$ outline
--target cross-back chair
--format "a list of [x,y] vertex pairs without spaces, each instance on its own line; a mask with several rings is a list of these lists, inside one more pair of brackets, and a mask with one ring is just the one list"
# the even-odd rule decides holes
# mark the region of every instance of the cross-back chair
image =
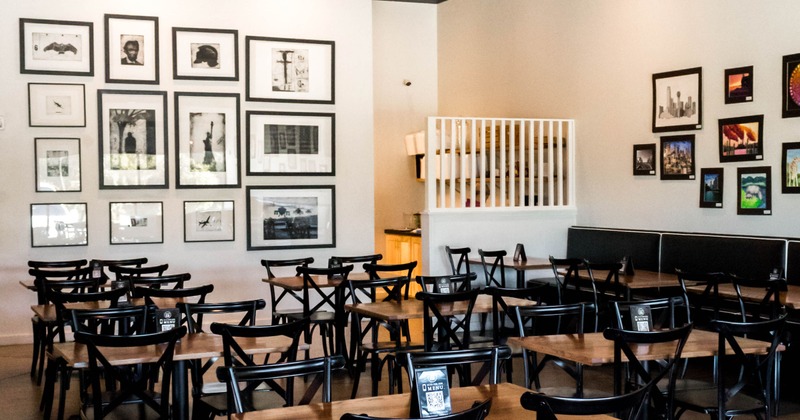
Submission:
[[451,273],[455,275],[458,274],[464,274],[471,273],[469,259],[469,255],[471,252],[471,248],[465,247],[452,248],[448,246],[445,246],[445,250],[451,269]]
[[[289,289],[281,288],[276,288],[275,284],[269,283],[272,314],[272,324],[275,324],[288,321],[288,315],[292,313],[295,317],[302,316],[302,308],[299,309],[279,308],[279,303],[285,298],[289,296],[295,297]],[[284,267],[292,267],[292,271],[291,275],[296,275],[295,267],[300,266],[307,267],[314,262],[314,257],[304,257],[306,258],[284,259],[262,259],[260,264],[266,268],[268,278],[272,279],[277,277],[274,269]]]
[[[463,411],[442,416],[434,417],[438,420],[483,420],[488,416],[491,406],[491,398],[490,398],[482,402],[475,402],[471,408]],[[345,413],[339,420],[422,420],[422,418],[409,418],[407,417],[397,418],[375,417],[364,414],[359,414]]]

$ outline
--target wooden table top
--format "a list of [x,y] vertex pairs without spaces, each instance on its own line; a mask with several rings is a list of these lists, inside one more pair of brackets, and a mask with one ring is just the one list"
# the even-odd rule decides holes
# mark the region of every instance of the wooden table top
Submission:
[[[539,269],[551,269],[551,264],[548,258],[533,257],[529,257],[524,261],[514,261],[513,256],[507,256],[503,258],[504,265],[508,268],[520,271]],[[481,256],[470,256],[468,259],[471,264],[482,264]],[[494,260],[494,258],[487,259],[487,263]]]
[[[402,320],[424,318],[424,306],[422,301],[414,299],[410,299],[399,302],[394,301],[384,302],[376,302],[353,304],[345,304],[346,310],[377,319],[388,321],[398,321]],[[488,295],[478,295],[473,309],[473,313],[491,313],[493,309],[492,297]],[[466,313],[467,306],[465,302],[456,302],[445,306],[440,306],[444,315],[457,315]],[[507,298],[503,298],[509,306],[528,306],[535,305],[536,302],[524,299],[512,298]]]
[[[664,287],[679,287],[680,285],[677,275],[673,273],[656,272],[636,269],[633,275],[624,274],[619,276],[619,283],[629,289],[663,288]],[[595,273],[595,280],[599,281],[604,281],[608,271]],[[581,279],[586,280],[591,280],[585,269],[582,269],[579,274]],[[559,270],[559,274],[564,274],[566,270]]]
[[[42,305],[31,305],[32,312],[45,322],[52,322],[57,320],[56,305],[52,304],[44,304]],[[102,301],[98,302],[92,302],[70,303],[65,304],[65,309],[104,309],[109,307],[109,301]],[[157,308],[173,308],[183,301],[183,299],[169,298],[160,298],[154,297],[152,299]],[[131,303],[134,305],[144,305],[144,298],[134,298]]]
[[[567,334],[542,336],[514,337],[508,338],[508,344],[512,346],[519,346],[539,353],[552,355],[563,359],[588,365],[598,365],[614,363],[614,342],[604,338],[602,333],[587,333],[585,334]],[[692,329],[682,353],[682,358],[707,357],[716,355],[718,346],[718,334],[714,332]],[[636,353],[640,360],[653,360],[666,359],[674,355],[675,342],[668,343],[658,343],[650,345],[638,345]],[[745,354],[766,354],[771,344],[764,341],[749,339],[743,339],[739,341]],[[782,345],[779,351],[784,350]]]
[[[294,291],[302,291],[304,287],[304,281],[302,276],[292,276],[286,277],[263,278],[262,281],[266,283],[271,284],[277,287]],[[325,288],[336,287],[341,283],[341,279],[330,278],[326,276],[315,275],[311,276],[318,287]],[[364,272],[356,272],[349,275],[347,280],[368,280],[370,279],[368,274]]]
[[[788,309],[796,309],[800,308],[800,286],[796,285],[787,285],[787,292],[780,292],[780,300]],[[766,288],[750,287],[740,287],[741,292],[744,299],[751,302],[761,302],[765,296]],[[719,284],[719,296],[731,299],[738,299],[735,289],[733,284]],[[699,286],[691,286],[686,288],[689,293],[702,294],[705,289],[705,285]]]
[[[410,394],[406,393],[358,399],[271,409],[233,415],[232,418],[242,420],[339,420],[341,416],[347,413],[365,414],[382,417],[408,418],[410,410]],[[487,385],[472,387],[451,388],[451,403],[454,412],[463,411],[470,408],[475,401],[483,401],[491,397],[492,401],[488,419],[511,419],[515,418],[536,419],[536,412],[525,410],[520,403],[520,396],[529,390],[523,387],[509,383],[502,383],[497,385]],[[606,415],[579,416],[558,415],[559,420],[610,420],[614,418]]]

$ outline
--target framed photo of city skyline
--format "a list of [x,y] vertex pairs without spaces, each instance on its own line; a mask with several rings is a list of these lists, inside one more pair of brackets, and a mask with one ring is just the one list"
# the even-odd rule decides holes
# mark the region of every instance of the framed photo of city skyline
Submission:
[[642,175],[649,176],[655,176],[656,172],[656,145],[652,143],[650,144],[638,144],[634,145],[633,162],[633,175],[636,176]]
[[254,250],[308,248],[335,248],[335,187],[331,185],[306,185],[302,186],[247,186],[247,215],[248,225],[247,238],[248,242],[247,249]]
[[763,160],[763,115],[755,115],[732,118],[719,119],[719,154],[721,163],[728,162],[746,161]]
[[701,168],[700,179],[700,192],[699,207],[704,208],[723,208],[724,168]]
[[695,179],[695,135],[680,135],[678,136],[667,136],[661,138],[661,180],[688,180]]
[[299,113],[247,111],[247,175],[335,175],[335,113]]
[[652,74],[653,91],[652,132],[660,132],[698,130],[702,128],[702,67]]
[[771,181],[771,167],[766,166],[762,167],[741,167],[737,168],[737,215],[771,215],[771,198],[772,194]]

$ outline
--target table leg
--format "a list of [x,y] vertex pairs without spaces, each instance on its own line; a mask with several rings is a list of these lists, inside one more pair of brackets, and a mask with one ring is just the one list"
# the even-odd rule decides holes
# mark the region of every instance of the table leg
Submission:
[[517,288],[524,288],[525,286],[525,279],[524,270],[516,270],[517,286]]
[[187,361],[183,360],[175,360],[173,366],[172,390],[173,396],[172,411],[174,419],[187,420],[189,419],[189,399]]

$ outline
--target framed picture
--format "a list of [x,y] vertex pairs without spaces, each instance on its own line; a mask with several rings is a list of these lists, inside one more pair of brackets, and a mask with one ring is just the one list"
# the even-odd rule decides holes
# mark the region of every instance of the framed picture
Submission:
[[334,41],[274,38],[246,36],[246,99],[256,101],[314,103],[322,104],[334,104]]
[[106,48],[105,63],[106,83],[126,83],[159,84],[159,42],[158,17],[105,14],[105,44]]
[[791,55],[783,56],[782,75],[782,118],[790,118],[800,116],[800,53]]
[[700,192],[699,207],[704,208],[723,208],[723,200],[724,172],[723,168],[701,168],[700,181]]
[[737,181],[738,185],[737,206],[737,214],[742,215],[771,215],[771,167],[767,166],[763,167],[743,167],[737,168]]
[[800,193],[800,174],[798,173],[800,164],[800,142],[794,142],[792,143],[783,143],[782,148],[782,168],[783,180],[781,184],[782,186],[782,193],[787,194],[796,194]]
[[166,113],[167,99],[166,91],[132,91],[98,90],[98,105],[100,172],[99,181],[100,189],[161,188],[168,188],[168,174],[167,117]]
[[234,241],[234,201],[230,200],[224,201],[184,201],[184,242],[192,242]]
[[127,244],[163,243],[163,202],[110,202],[110,245]]
[[689,69],[653,74],[653,119],[652,132],[660,132],[694,130],[702,129],[702,88],[701,67]]
[[60,75],[94,76],[93,33],[93,22],[86,22],[64,21],[20,18],[20,73]]
[[725,70],[725,104],[748,102],[753,102],[753,83],[754,79],[753,74],[753,66],[742,67]]
[[239,113],[240,109],[239,94],[220,94],[175,92],[176,165],[178,169],[176,175],[176,188],[205,188],[240,187],[240,134]]
[[695,135],[680,135],[678,136],[667,136],[661,138],[661,180],[676,180],[695,179]]
[[81,192],[81,171],[80,148],[80,138],[35,138],[35,158],[36,192]]
[[656,144],[634,144],[633,163],[633,176],[644,175],[649,175],[654,176],[656,173]]
[[29,126],[34,127],[86,127],[85,96],[85,86],[80,84],[28,83],[28,92]]
[[291,113],[247,111],[247,175],[335,175],[335,117],[333,113]]
[[755,115],[742,117],[723,119],[719,119],[719,146],[720,162],[729,162],[744,161],[763,160],[763,115]]
[[46,203],[44,204],[31,204],[31,247],[78,246],[88,246],[88,236],[87,203]]
[[173,78],[191,80],[216,80],[239,81],[238,31],[200,28],[189,28],[173,27],[172,32],[173,60]]
[[295,248],[316,248],[335,247],[335,187],[331,185],[314,185],[310,186],[247,186],[248,250],[284,249]]

